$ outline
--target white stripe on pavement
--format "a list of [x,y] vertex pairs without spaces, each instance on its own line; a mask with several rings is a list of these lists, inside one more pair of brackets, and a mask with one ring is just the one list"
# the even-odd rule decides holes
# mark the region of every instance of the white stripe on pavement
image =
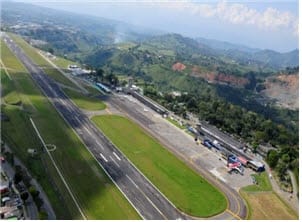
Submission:
[[118,163],[110,156],[109,156],[112,161],[119,167],[120,167]]
[[113,155],[120,161],[121,161],[120,157],[114,152],[113,151]]
[[108,160],[104,157],[102,153],[100,153],[101,157],[106,161],[104,162],[108,162]]
[[167,218],[157,207],[148,197],[137,185],[132,179],[131,177],[126,174],[126,176],[135,186],[143,195],[150,203],[166,220]]
[[97,145],[101,147],[102,149],[103,150],[104,150],[103,146],[96,140]]
[[133,183],[136,188],[138,188],[137,184],[126,174],[126,177]]

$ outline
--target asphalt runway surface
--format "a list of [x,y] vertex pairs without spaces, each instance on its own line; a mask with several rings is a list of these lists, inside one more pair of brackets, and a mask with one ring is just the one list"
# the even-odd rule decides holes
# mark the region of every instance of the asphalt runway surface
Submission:
[[173,220],[178,219],[193,219],[181,212],[165,197],[160,192],[109,140],[95,126],[69,98],[64,93],[57,84],[36,65],[8,36],[4,35],[3,38],[10,49],[24,65],[27,69],[36,83],[44,94],[54,106],[58,112],[74,130],[107,174],[143,218],[148,219],[162,220],[167,219]]

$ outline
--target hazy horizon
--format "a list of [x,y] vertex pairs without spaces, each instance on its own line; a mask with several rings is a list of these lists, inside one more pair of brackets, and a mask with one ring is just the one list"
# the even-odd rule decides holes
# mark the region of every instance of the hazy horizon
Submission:
[[226,1],[163,1],[165,2],[154,1],[132,2],[124,1],[113,2],[109,1],[84,1],[80,0],[59,2],[60,1],[51,1],[21,0],[20,2],[29,3],[55,9],[95,16],[126,22],[133,25],[168,32],[178,33],[188,37],[196,38],[199,37],[218,40],[246,46],[251,48],[268,49],[274,50],[280,52],[288,52],[299,48],[298,34],[298,1],[272,1],[268,2],[254,1],[245,2],[241,1],[232,2]]

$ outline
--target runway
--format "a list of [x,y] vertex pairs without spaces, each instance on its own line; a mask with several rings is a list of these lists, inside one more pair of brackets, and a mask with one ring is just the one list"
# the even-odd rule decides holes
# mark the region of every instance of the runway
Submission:
[[179,219],[191,219],[182,213],[165,197],[156,188],[110,141],[106,138],[82,112],[64,93],[57,84],[38,67],[7,35],[5,35],[6,43],[10,49],[24,65],[27,69],[36,83],[44,94],[49,100],[64,119],[73,129],[107,174],[141,216],[143,219],[154,220],[163,220],[168,219],[172,220]]

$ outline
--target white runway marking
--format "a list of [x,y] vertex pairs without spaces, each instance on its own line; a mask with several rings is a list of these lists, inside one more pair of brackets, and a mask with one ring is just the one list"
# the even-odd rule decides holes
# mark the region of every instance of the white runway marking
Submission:
[[126,173],[126,176],[135,186],[144,196],[150,203],[163,217],[167,219],[167,218],[157,207],[146,195],[136,184]]
[[136,188],[138,188],[137,184],[126,174],[126,176],[133,184]]
[[101,157],[106,161],[104,162],[108,162],[108,160],[101,154],[103,153],[100,153]]
[[104,150],[103,146],[96,140],[97,145],[103,149],[101,150]]
[[120,157],[114,152],[113,151],[114,156],[120,161],[121,161]]
[[212,173],[215,177],[216,175],[216,178],[220,179],[221,181],[226,182],[226,181],[215,168],[209,171]]
[[118,163],[110,156],[109,156],[112,161],[119,167],[120,167]]

